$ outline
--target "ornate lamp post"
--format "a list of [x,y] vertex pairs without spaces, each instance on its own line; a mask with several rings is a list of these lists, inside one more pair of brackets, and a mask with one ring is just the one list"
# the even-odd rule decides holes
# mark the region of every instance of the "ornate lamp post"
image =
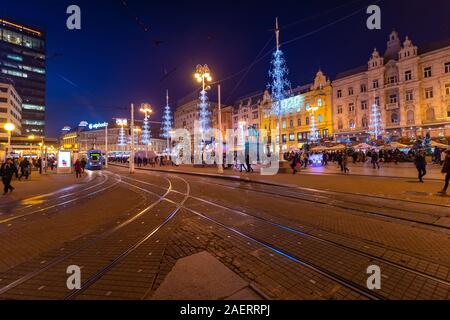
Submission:
[[147,146],[146,147],[146,156],[148,159],[148,147],[150,143],[151,135],[150,131],[149,118],[150,115],[153,111],[151,105],[147,103],[143,103],[140,108],[140,112],[144,113],[144,118],[142,132],[142,143]]
[[15,130],[15,125],[12,123],[5,123],[4,128],[7,131],[8,135],[8,140],[6,152],[6,157],[8,157],[8,153],[10,153],[11,145],[11,132]]
[[200,93],[199,102],[199,109],[200,115],[199,119],[200,123],[200,129],[202,133],[206,132],[209,128],[209,118],[210,114],[208,100],[206,92],[207,86],[206,88],[206,83],[212,81],[211,73],[209,68],[206,64],[204,65],[197,65],[196,70],[194,76],[197,81],[202,84],[202,89]]

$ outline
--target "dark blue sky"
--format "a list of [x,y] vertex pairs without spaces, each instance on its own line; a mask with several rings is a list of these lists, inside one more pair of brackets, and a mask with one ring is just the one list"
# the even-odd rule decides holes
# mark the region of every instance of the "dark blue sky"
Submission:
[[[388,35],[395,28],[403,39],[407,35],[418,45],[450,38],[450,0],[382,0],[379,4],[382,10],[382,31],[367,30],[365,8],[378,0],[333,0],[262,1],[246,0],[236,1],[126,0],[127,6],[123,5],[122,0],[20,0],[1,0],[0,15],[45,29],[47,38],[47,135],[56,137],[63,126],[77,124],[80,120],[103,121],[115,116],[126,116],[127,112],[119,108],[128,107],[130,103],[150,102],[155,108],[155,119],[160,119],[165,98],[165,88],[169,89],[173,104],[197,89],[192,77],[196,64],[203,63],[210,65],[215,79],[230,78],[222,83],[223,100],[232,103],[236,98],[266,88],[270,56],[266,54],[275,46],[272,31],[275,16],[279,17],[282,29],[281,38],[282,42],[310,34],[283,47],[290,72],[289,78],[293,86],[310,82],[319,67],[331,78],[337,73],[366,63],[374,47],[384,50]],[[66,27],[66,7],[72,4],[80,5],[82,12],[82,31],[69,31]],[[248,72],[229,77],[250,65],[261,51],[263,56]],[[325,25],[336,23],[321,30]],[[170,73],[164,79],[164,72]],[[143,26],[150,28],[145,32]]]

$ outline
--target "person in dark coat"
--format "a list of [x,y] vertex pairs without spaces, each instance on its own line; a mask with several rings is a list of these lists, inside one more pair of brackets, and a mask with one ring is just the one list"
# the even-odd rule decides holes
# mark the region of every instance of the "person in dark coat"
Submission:
[[450,150],[446,150],[448,151],[445,151],[446,155],[443,166],[442,165],[442,170],[441,172],[446,174],[445,177],[445,181],[444,188],[439,193],[444,195],[448,192],[447,191],[449,185],[450,177]]
[[2,178],[2,182],[4,186],[4,194],[5,196],[8,192],[8,191],[12,192],[15,189],[11,184],[12,177],[15,175],[18,175],[18,171],[16,167],[14,165],[12,160],[11,159],[7,159],[2,165],[0,168],[0,175]]
[[78,159],[77,159],[74,164],[74,169],[76,174],[76,178],[78,178],[82,176],[82,164],[80,160]]
[[418,174],[419,182],[424,183],[423,178],[426,174],[426,160],[424,151],[418,151],[415,157],[414,163],[418,172]]
[[22,177],[25,177],[26,180],[28,180],[30,171],[30,163],[27,158],[25,158],[19,163],[21,173],[19,177],[19,179],[20,181]]

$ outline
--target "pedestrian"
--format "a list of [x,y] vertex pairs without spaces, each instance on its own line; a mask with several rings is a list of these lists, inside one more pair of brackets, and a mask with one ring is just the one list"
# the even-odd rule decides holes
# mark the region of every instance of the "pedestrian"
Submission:
[[81,172],[84,173],[85,171],[85,167],[86,169],[87,162],[85,158],[82,158],[81,162],[80,160],[81,168]]
[[18,175],[17,169],[12,161],[9,157],[2,165],[0,168],[0,175],[2,178],[2,182],[4,186],[4,194],[5,196],[8,192],[8,191],[12,192],[15,189],[11,184],[12,177],[15,175]]
[[440,156],[442,157],[442,154],[445,154],[445,159],[442,168],[441,172],[446,174],[445,177],[445,181],[444,188],[439,192],[437,193],[444,195],[446,195],[449,184],[450,178],[450,149],[443,152],[442,152]]
[[342,163],[342,167],[343,171],[345,174],[350,172],[349,168],[348,167],[348,156],[346,151],[344,151],[343,154]]
[[39,173],[42,174],[42,161],[41,157],[39,157],[36,163],[37,167],[38,165]]
[[380,169],[379,163],[378,159],[379,155],[376,151],[372,151],[371,156],[371,160],[373,167],[373,169],[378,168],[376,169]]
[[30,163],[27,158],[25,158],[19,163],[21,173],[19,177],[19,179],[20,181],[22,177],[26,177],[25,178],[27,181],[29,177],[30,166]]
[[76,172],[76,178],[78,178],[82,176],[82,162],[78,159],[77,159],[74,164],[75,174]]
[[419,182],[424,183],[423,178],[426,174],[426,160],[424,151],[418,151],[415,157],[414,163],[418,172],[418,174]]

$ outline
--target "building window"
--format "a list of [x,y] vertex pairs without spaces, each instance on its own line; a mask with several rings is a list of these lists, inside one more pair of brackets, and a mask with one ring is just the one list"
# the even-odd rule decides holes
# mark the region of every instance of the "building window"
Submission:
[[445,65],[445,73],[450,73],[450,62],[446,62]]
[[361,110],[366,110],[368,109],[368,105],[367,101],[362,101],[361,104]]
[[394,113],[391,114],[391,123],[394,124],[398,124],[399,122],[399,116],[398,114],[394,112]]
[[367,88],[366,84],[361,84],[360,89],[361,93],[363,93],[367,92]]
[[409,70],[405,72],[405,81],[409,81],[412,80],[412,72]]
[[351,88],[348,88],[348,95],[350,96],[354,94],[354,92],[353,87],[349,87]]
[[282,128],[285,129],[286,129],[286,121],[283,121],[282,124]]
[[322,107],[322,99],[319,98],[317,103],[318,107]]
[[289,141],[292,141],[290,142],[295,141],[295,134],[294,133],[290,133],[289,136]]
[[298,132],[297,135],[297,141],[300,142],[302,141],[302,133]]
[[338,90],[337,93],[337,98],[341,98],[342,96],[342,90]]
[[433,97],[433,88],[428,88],[426,89],[425,90],[425,98],[428,99],[432,99]]
[[396,76],[392,76],[388,78],[388,84],[393,84],[397,83],[397,78]]
[[407,124],[414,124],[415,120],[414,119],[414,112],[411,110],[410,109],[407,113]]
[[309,117],[306,117],[306,125],[309,125],[310,121],[309,122]]
[[406,93],[405,97],[407,102],[413,101],[414,95],[413,97],[413,92],[411,89],[410,91],[406,91]]
[[434,108],[428,108],[426,112],[426,119],[430,121],[436,120],[435,119],[435,113]]
[[253,119],[258,119],[258,111],[256,111],[252,113],[253,117]]
[[342,114],[343,113],[343,109],[342,106],[338,106],[337,108],[337,112],[338,114]]
[[379,87],[379,81],[377,80],[373,80],[373,87],[374,89],[378,89]]
[[393,104],[397,103],[397,95],[390,95],[389,100],[391,104]]
[[338,125],[338,129],[341,130],[343,129],[343,124],[342,120],[339,120]]
[[450,83],[445,85],[446,91],[446,95],[450,95]]
[[424,78],[428,78],[432,76],[432,69],[431,67],[427,67],[425,68],[424,69]]
[[355,107],[354,103],[349,103],[349,112],[354,112],[355,111]]
[[290,120],[290,128],[293,128],[294,126],[294,121],[292,120]]
[[363,128],[367,128],[368,126],[368,121],[366,117],[363,117],[361,121],[361,124]]
[[355,127],[355,122],[352,118],[349,122],[349,127],[350,129],[354,129]]
[[301,118],[298,118],[297,121],[298,126],[301,126],[302,125]]
[[323,129],[323,137],[326,138],[329,136],[329,130],[327,129]]
[[288,141],[285,139],[287,139],[286,134],[282,134],[282,142],[285,143]]
[[323,122],[323,118],[321,114],[319,114],[318,118],[318,122],[319,124]]

